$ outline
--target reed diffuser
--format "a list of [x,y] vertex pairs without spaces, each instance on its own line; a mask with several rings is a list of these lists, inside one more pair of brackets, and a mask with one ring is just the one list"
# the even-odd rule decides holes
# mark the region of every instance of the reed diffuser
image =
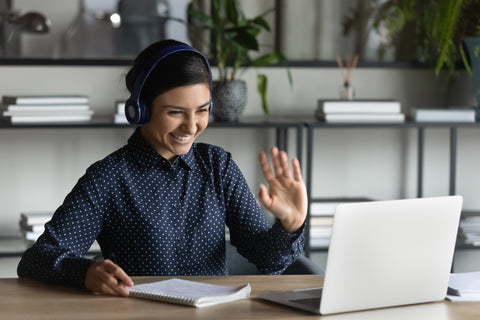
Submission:
[[337,55],[337,63],[344,81],[340,89],[340,99],[345,100],[353,100],[355,95],[354,94],[354,90],[351,84],[351,76],[353,71],[356,67],[358,62],[358,55],[356,55],[352,58],[347,55],[346,62],[346,68],[344,65],[340,57]]

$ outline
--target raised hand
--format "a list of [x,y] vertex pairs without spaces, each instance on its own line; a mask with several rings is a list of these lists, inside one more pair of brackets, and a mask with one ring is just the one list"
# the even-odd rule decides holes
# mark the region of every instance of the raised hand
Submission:
[[260,153],[259,158],[261,169],[268,183],[268,188],[263,184],[260,185],[259,197],[265,208],[271,212],[275,217],[279,219],[286,231],[290,233],[297,231],[304,223],[307,213],[308,201],[306,187],[302,177],[299,161],[295,158],[292,159],[293,174],[289,167],[287,152],[282,151],[280,152],[276,146],[271,149],[271,154],[273,166],[273,171],[264,152]]

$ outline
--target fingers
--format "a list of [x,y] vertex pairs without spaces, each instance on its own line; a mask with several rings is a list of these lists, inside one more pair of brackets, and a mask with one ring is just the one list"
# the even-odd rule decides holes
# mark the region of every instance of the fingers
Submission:
[[278,155],[282,172],[281,173],[282,176],[287,179],[291,179],[292,177],[292,176],[288,163],[288,157],[286,152],[285,151],[281,151]]
[[284,172],[284,167],[282,163],[282,159],[281,152],[280,153],[277,147],[272,147],[270,151],[271,153],[272,161],[274,170],[276,177],[280,177],[283,176]]
[[263,152],[262,151],[259,155],[259,160],[261,169],[263,173],[263,174],[267,181],[270,181],[275,178],[274,177],[273,173],[269,164],[268,161],[266,154]]
[[107,259],[109,261],[115,266],[115,268],[112,273],[112,276],[117,279],[117,285],[120,283],[126,286],[133,286],[134,284],[130,277],[126,274],[124,270],[114,263]]
[[85,282],[87,289],[97,293],[124,296],[128,296],[128,291],[125,286],[132,286],[133,282],[127,274],[117,265],[110,260],[106,259],[106,260],[92,264],[87,271]]
[[277,147],[272,147],[270,151],[271,153],[273,168],[273,172],[269,164],[266,154],[263,152],[259,154],[259,159],[262,171],[268,182],[276,177],[279,178],[292,179],[292,174],[289,167],[287,153],[284,151],[279,151]]
[[292,164],[294,177],[295,180],[300,182],[304,180],[303,179],[302,175],[299,161],[297,158],[293,158],[292,160]]
[[260,184],[259,199],[267,209],[268,208],[271,206],[271,198],[269,197],[267,189],[265,185],[264,184]]

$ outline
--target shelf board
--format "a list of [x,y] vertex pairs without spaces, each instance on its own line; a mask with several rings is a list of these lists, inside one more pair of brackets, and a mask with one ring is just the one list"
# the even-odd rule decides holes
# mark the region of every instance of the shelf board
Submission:
[[[113,116],[98,116],[91,119],[93,120],[86,122],[69,122],[47,123],[30,123],[12,124],[9,120],[4,118],[0,120],[0,129],[23,129],[74,128],[135,128],[136,126],[126,123],[113,123]],[[222,122],[210,121],[208,127],[217,128],[237,127],[240,128],[284,128],[295,127],[299,128],[303,126],[301,122],[291,118],[292,117],[275,117],[253,116],[249,116],[247,117],[242,117],[239,121],[231,122]]]
[[303,123],[307,126],[313,128],[383,128],[449,128],[454,127],[458,128],[465,127],[480,127],[480,122],[418,122],[410,120],[403,122],[396,123],[378,122],[365,123],[361,122],[355,123],[334,123],[322,121],[317,120],[314,116],[301,116],[296,119]]
[[42,123],[31,123],[11,124],[8,119],[2,119],[0,122],[0,129],[36,129],[67,128],[127,128],[133,126],[129,124],[117,124],[113,122],[113,117],[104,116],[102,117],[98,117],[93,117],[91,121],[85,122],[74,122]]

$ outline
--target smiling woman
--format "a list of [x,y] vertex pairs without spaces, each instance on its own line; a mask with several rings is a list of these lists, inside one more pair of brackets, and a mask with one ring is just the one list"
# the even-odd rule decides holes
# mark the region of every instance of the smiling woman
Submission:
[[[293,159],[290,169],[287,154],[275,147],[271,149],[272,169],[265,152],[259,156],[260,167],[269,184],[260,186],[259,200],[277,219],[272,226],[267,219],[230,153],[220,147],[205,143],[195,143],[196,138],[207,128],[211,101],[211,73],[208,61],[202,53],[183,43],[172,40],[162,40],[151,45],[140,53],[126,77],[126,83],[131,95],[126,104],[130,118],[137,127],[126,145],[90,166],[46,225],[45,230],[32,247],[25,252],[18,266],[18,276],[33,278],[56,284],[76,286],[100,293],[128,296],[127,286],[133,286],[130,276],[167,275],[227,275],[225,230],[228,225],[231,244],[264,274],[280,274],[299,257],[303,250],[304,238],[303,231],[307,210],[307,196],[298,159]],[[85,258],[85,254],[95,240],[99,243],[103,257],[110,257],[102,261]]]
[[178,156],[188,152],[196,138],[204,131],[208,124],[209,118],[210,96],[210,91],[207,84],[196,84],[196,85],[180,87],[172,89],[160,95],[153,101],[150,121],[146,124],[142,126],[141,132],[144,137],[155,150],[167,160],[172,161]]

